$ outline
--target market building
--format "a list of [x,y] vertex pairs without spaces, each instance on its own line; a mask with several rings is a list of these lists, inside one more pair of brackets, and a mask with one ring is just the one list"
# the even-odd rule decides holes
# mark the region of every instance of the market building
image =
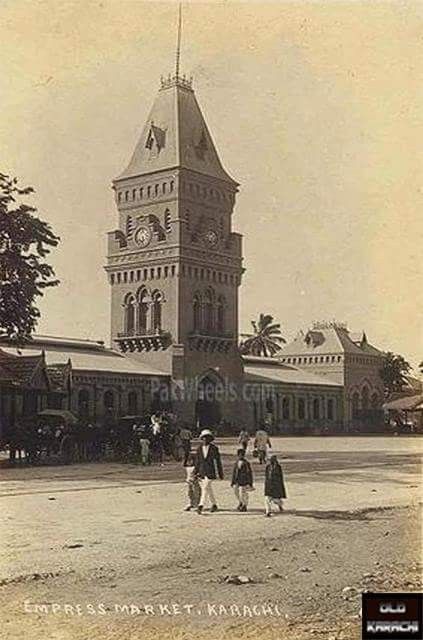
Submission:
[[346,430],[356,420],[376,418],[382,404],[383,391],[379,373],[383,354],[367,342],[365,334],[355,336],[339,324],[316,325],[284,348],[277,359],[258,359],[239,354],[239,295],[244,269],[241,235],[233,228],[233,214],[239,185],[223,167],[190,81],[177,73],[163,80],[127,168],[112,182],[117,210],[117,227],[108,234],[106,271],[111,293],[111,348],[102,342],[65,338],[37,336],[19,352],[5,340],[0,341],[1,349],[17,358],[43,358],[48,369],[62,370],[66,365],[71,373],[71,384],[61,401],[82,420],[104,421],[107,417],[148,414],[155,408],[171,406],[180,419],[194,425],[223,426],[234,430],[242,425],[252,429],[264,422],[277,431],[311,431],[315,429]]

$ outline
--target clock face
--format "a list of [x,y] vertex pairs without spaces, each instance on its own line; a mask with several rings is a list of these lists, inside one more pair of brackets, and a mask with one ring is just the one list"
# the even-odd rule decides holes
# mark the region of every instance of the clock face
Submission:
[[151,239],[151,232],[149,228],[144,226],[141,226],[136,232],[135,236],[135,240],[138,245],[142,247],[144,247],[148,245]]
[[217,233],[214,230],[210,229],[204,234],[204,238],[207,243],[211,246],[213,246],[217,243],[218,239]]

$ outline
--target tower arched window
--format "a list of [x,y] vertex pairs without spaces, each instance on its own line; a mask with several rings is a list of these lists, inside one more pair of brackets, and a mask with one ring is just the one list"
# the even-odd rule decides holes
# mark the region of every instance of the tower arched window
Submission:
[[152,329],[154,333],[159,333],[161,329],[162,319],[162,303],[163,297],[160,291],[155,291],[152,296],[152,307],[151,311],[152,315]]
[[147,331],[147,320],[148,310],[147,295],[147,291],[145,288],[141,288],[138,292],[137,297],[137,308],[138,312],[137,317],[137,335],[145,335]]
[[205,329],[207,333],[212,333],[215,327],[214,308],[214,293],[212,289],[207,289],[204,296],[204,319]]
[[220,334],[224,333],[225,329],[225,310],[226,304],[225,299],[223,296],[219,296],[218,300],[217,309],[217,329]]
[[194,294],[193,303],[193,325],[194,331],[201,331],[202,327],[202,320],[201,307],[202,307],[200,294]]
[[124,311],[124,329],[126,334],[131,336],[134,332],[135,326],[135,300],[134,295],[130,294],[125,298]]

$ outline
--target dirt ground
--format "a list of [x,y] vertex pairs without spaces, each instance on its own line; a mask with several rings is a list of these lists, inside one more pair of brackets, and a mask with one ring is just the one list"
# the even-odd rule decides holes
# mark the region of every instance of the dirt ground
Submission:
[[[360,638],[362,591],[421,591],[421,441],[417,438],[285,438],[274,441],[274,449],[281,454],[288,490],[287,511],[270,519],[263,518],[262,470],[254,460],[255,487],[248,513],[234,512],[235,502],[228,482],[235,446],[234,440],[221,440],[226,480],[215,484],[220,510],[215,514],[184,513],[183,472],[175,462],[164,467],[142,468],[131,465],[102,464],[65,467],[2,469],[0,486],[1,524],[0,589],[1,637],[72,640],[89,638],[153,640],[288,639],[322,638],[332,640]],[[234,585],[232,576],[245,576],[250,581]]]

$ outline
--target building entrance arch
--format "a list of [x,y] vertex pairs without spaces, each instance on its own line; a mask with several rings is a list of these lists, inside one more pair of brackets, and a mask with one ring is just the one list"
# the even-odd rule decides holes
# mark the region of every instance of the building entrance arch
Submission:
[[224,390],[224,384],[221,378],[213,371],[209,371],[199,378],[197,389],[197,398],[195,408],[195,414],[196,424],[200,427],[216,427],[220,422],[222,417],[221,406],[221,402],[223,398]]

